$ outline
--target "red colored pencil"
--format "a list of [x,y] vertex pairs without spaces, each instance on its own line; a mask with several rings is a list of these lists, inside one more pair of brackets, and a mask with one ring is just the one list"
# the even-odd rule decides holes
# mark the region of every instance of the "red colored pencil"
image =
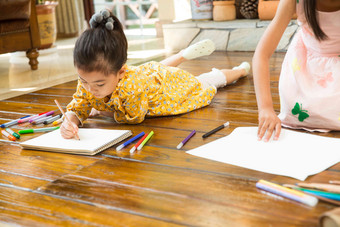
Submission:
[[131,148],[130,153],[132,154],[144,140],[148,135],[149,134],[145,134],[137,143],[136,145]]

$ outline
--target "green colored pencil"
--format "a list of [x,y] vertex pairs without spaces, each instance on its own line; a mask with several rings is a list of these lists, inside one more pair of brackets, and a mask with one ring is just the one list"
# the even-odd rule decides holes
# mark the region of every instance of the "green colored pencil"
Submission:
[[19,130],[19,134],[25,134],[39,132],[44,132],[51,131],[61,128],[58,126],[56,127],[47,127],[43,128],[31,129]]

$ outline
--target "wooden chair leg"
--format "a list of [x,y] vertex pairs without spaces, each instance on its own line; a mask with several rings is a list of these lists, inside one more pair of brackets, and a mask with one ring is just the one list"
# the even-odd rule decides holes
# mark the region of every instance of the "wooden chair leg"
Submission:
[[26,52],[26,55],[29,59],[29,65],[30,65],[32,70],[37,70],[38,68],[38,63],[39,63],[37,59],[39,55],[39,51],[38,53],[37,49],[31,49]]

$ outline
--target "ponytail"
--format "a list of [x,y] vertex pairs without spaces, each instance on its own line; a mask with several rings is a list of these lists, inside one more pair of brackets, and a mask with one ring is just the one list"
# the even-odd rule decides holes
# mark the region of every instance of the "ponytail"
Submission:
[[123,27],[117,17],[107,10],[104,10],[99,13],[93,15],[90,21],[91,28],[86,30],[78,39],[76,42],[74,50],[74,64],[77,68],[87,72],[91,72],[96,71],[104,73],[106,75],[113,73],[117,73],[127,61],[127,49],[128,45],[126,37],[123,30]]

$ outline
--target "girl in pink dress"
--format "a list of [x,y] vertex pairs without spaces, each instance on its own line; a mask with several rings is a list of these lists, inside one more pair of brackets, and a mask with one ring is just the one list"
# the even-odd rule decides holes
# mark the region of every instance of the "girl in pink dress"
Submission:
[[[258,140],[268,141],[274,134],[274,140],[278,139],[282,126],[297,129],[303,129],[311,131],[321,131],[340,130],[340,0],[281,0],[276,14],[259,43],[256,49],[253,60],[253,71],[256,94],[259,112]],[[276,48],[284,31],[296,11],[299,28],[289,47],[282,65],[279,87],[281,110],[278,117],[274,111],[270,89],[269,60]]]

